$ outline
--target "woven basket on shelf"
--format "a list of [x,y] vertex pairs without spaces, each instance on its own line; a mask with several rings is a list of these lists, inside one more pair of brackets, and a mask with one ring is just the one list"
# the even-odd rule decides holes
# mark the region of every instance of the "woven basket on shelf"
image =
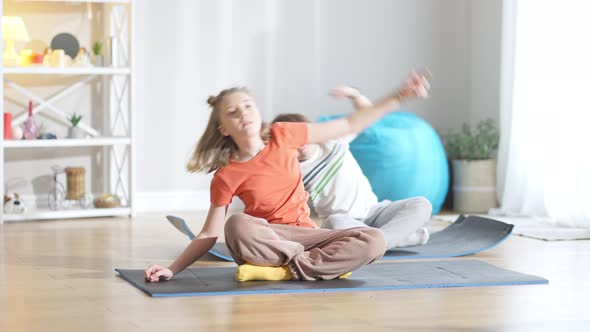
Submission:
[[104,194],[94,200],[94,204],[96,208],[114,208],[119,207],[121,206],[121,202],[118,196],[109,194]]
[[65,167],[67,187],[66,200],[77,200],[82,198],[86,195],[85,188],[85,169],[82,167]]

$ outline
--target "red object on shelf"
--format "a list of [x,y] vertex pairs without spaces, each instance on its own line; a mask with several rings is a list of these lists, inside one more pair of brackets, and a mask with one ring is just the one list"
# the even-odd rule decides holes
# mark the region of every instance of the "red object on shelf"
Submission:
[[4,139],[12,139],[12,129],[11,125],[12,119],[12,113],[6,112],[4,112]]
[[41,53],[34,53],[32,63],[39,64],[43,64],[43,62],[45,54]]

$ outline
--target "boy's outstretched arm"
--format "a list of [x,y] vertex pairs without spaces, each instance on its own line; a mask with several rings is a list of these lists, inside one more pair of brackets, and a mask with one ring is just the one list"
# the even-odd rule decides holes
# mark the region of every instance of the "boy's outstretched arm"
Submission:
[[430,86],[427,79],[428,73],[418,74],[414,71],[399,90],[383,98],[374,105],[363,109],[363,112],[355,112],[347,117],[323,123],[308,123],[308,143],[319,143],[352,134],[357,134],[388,113],[398,109],[402,101],[418,98],[427,98]]
[[[345,98],[350,100],[354,107],[356,112],[361,111],[370,107],[374,104],[356,88],[349,86],[337,86],[330,90],[330,95],[337,98]],[[340,139],[348,143],[352,142],[357,136],[356,132],[355,134],[350,134],[345,136]]]
[[180,272],[192,264],[206,253],[213,247],[222,231],[227,210],[227,206],[221,206],[211,205],[204,225],[201,231],[191,243],[187,247],[179,257],[167,268],[154,264],[149,266],[145,271],[145,279],[150,282],[157,282],[162,279],[167,280],[171,279],[174,275]]

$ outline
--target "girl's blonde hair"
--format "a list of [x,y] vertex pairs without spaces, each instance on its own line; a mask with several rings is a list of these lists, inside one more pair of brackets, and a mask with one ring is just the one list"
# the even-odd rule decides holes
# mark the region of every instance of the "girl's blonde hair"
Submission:
[[[204,171],[209,173],[218,169],[228,164],[230,158],[238,151],[238,147],[230,136],[225,136],[220,133],[219,129],[220,125],[220,102],[224,97],[233,93],[240,92],[250,95],[249,89],[243,87],[233,87],[222,91],[216,96],[210,96],[206,101],[212,109],[207,126],[204,133],[200,138],[186,167],[189,172],[199,172]],[[262,121],[260,133],[261,137],[266,144],[271,138],[269,125]]]

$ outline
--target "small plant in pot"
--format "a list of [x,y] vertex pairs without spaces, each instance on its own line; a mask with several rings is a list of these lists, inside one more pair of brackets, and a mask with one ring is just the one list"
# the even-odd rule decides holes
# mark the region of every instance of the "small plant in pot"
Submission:
[[85,138],[85,133],[83,129],[78,126],[83,116],[78,114],[74,113],[67,119],[70,121],[71,127],[68,128],[68,138],[75,138],[73,139]]
[[103,46],[101,42],[97,41],[92,45],[93,56],[94,58],[94,65],[98,67],[102,67],[104,64],[102,53],[102,48]]
[[487,213],[490,208],[497,207],[496,188],[496,162],[494,158],[499,142],[499,132],[495,123],[491,118],[479,122],[477,126],[473,128],[467,124],[463,124],[461,131],[450,130],[446,135],[442,135],[448,157],[452,160],[452,181],[453,210],[465,213]]

